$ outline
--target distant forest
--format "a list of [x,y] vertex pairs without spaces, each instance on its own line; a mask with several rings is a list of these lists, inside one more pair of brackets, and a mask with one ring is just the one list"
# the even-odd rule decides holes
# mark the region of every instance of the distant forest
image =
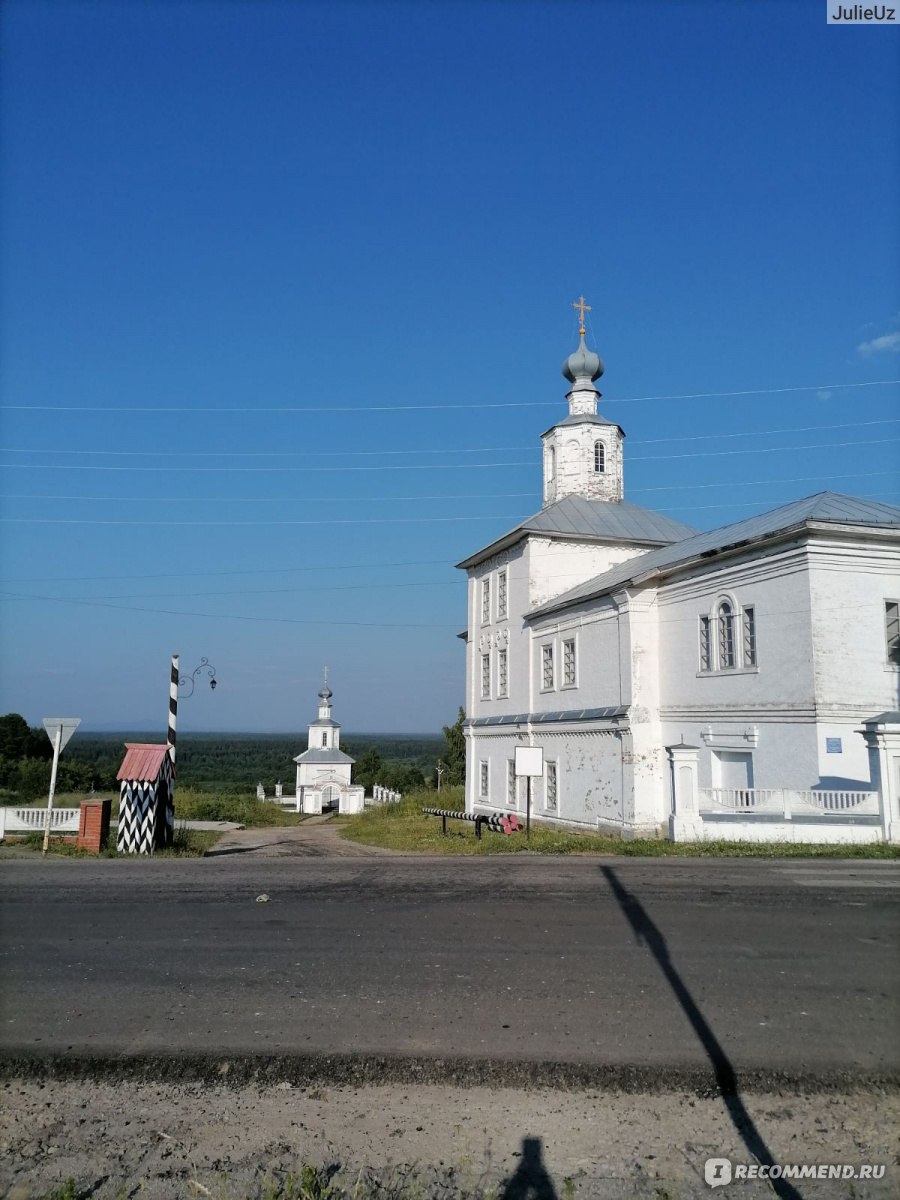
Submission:
[[[293,791],[296,767],[291,759],[306,749],[304,736],[281,734],[214,734],[184,733],[177,738],[177,778],[179,786],[208,791],[239,793],[254,790],[259,782],[271,796],[277,781],[283,782],[286,791]],[[353,779],[370,789],[374,782],[406,792],[431,783],[438,760],[446,753],[446,741],[440,734],[433,736],[366,734],[341,740],[341,749],[357,760]],[[65,750],[64,760],[82,765],[81,775],[91,774],[96,789],[110,789],[123,756],[125,742],[160,741],[164,739],[126,733],[76,734]]]

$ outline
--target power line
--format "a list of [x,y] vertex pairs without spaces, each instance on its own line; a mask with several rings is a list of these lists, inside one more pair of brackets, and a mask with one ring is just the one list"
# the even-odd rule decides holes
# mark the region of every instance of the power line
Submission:
[[119,605],[104,601],[47,596],[21,595],[2,593],[1,600],[38,601],[111,609],[127,612],[202,618],[206,620],[226,619],[258,623],[271,623],[305,625],[327,625],[383,628],[422,629],[457,629],[459,623],[372,622],[249,616],[245,615],[189,612],[153,608],[144,606]]
[[490,515],[437,517],[359,518],[253,520],[128,520],[64,518],[0,517],[0,523],[15,524],[132,526],[202,527],[293,526],[373,525],[386,524],[475,522],[480,521],[510,521],[521,522],[526,516],[520,515]]
[[[161,503],[197,503],[276,504],[347,503],[453,501],[495,499],[538,499],[538,492],[533,490],[522,493],[498,493],[487,495],[468,494],[381,496],[248,497],[220,496],[168,496],[78,495],[39,493],[14,493],[0,494],[0,500],[23,500],[81,502],[151,503],[155,506]],[[628,490],[630,495],[639,495],[648,493],[756,486],[770,486],[788,483],[830,481],[882,477],[898,477],[898,471],[877,471],[834,475],[830,471],[811,476],[742,481],[728,480],[719,482],[663,485]],[[730,507],[725,504],[712,507]]]
[[701,451],[662,455],[629,456],[628,462],[645,461],[658,461],[687,458],[732,456],[746,454],[766,454],[775,452],[817,449],[842,449],[849,446],[884,445],[896,443],[900,438],[881,438],[875,439],[799,445],[792,446],[758,447],[742,449]]
[[[456,566],[452,560],[439,559],[435,560],[412,560],[369,563],[318,563],[287,567],[272,567],[266,566],[223,571],[204,570],[203,576],[213,578],[270,574],[293,574],[320,571],[392,570],[422,566]],[[152,573],[79,576],[25,577],[0,579],[5,585],[41,582],[61,582],[65,583],[171,579],[195,577],[196,568],[187,571]],[[748,501],[706,506],[685,505],[657,511],[690,511],[694,509],[715,509],[757,506],[758,502]],[[803,477],[795,480],[751,481],[752,485],[786,482],[805,482],[819,477]],[[876,499],[897,494],[891,493],[867,493],[867,498]],[[891,472],[877,472],[872,475],[894,474]],[[416,582],[397,586],[419,586]],[[541,552],[533,552],[533,557],[542,557]],[[719,486],[715,485],[693,485],[698,487]]]
[[[462,404],[344,406],[332,404],[312,406],[237,406],[224,408],[219,406],[125,405],[2,405],[0,410],[32,412],[81,412],[118,413],[213,413],[223,416],[233,414],[351,413],[402,412],[424,411],[428,412],[535,407],[549,407],[558,401],[517,401]],[[656,395],[604,399],[605,404],[638,403],[656,401],[718,399],[727,398],[853,389],[897,385],[900,379],[847,383],[834,383],[773,388],[755,388],[733,391]]]
[[192,503],[197,502],[255,504],[262,503],[301,504],[318,503],[332,504],[336,502],[361,503],[380,501],[404,502],[485,500],[535,497],[534,490],[522,493],[501,493],[486,495],[465,494],[449,495],[373,496],[362,497],[356,496],[273,497],[195,496],[176,497],[159,495],[127,497],[119,495],[89,496],[11,493],[0,495],[0,499],[111,502],[150,502],[155,505],[159,503]]
[[[205,577],[224,577],[278,573],[300,573],[319,571],[394,569],[412,566],[434,565],[445,566],[454,564],[446,559],[433,560],[410,560],[402,562],[311,564],[294,567],[260,568],[220,571],[203,571]],[[128,575],[120,574],[98,576],[29,577],[2,580],[5,584],[44,582],[89,582],[113,580],[188,578],[196,575],[196,567],[188,571]]]
[[[376,628],[458,629],[459,622],[435,623],[346,621],[327,619],[248,616],[243,614],[203,613],[188,611],[162,609],[145,606],[121,605],[102,600],[29,595],[25,596],[0,593],[0,600],[33,601],[117,610],[122,612],[187,617],[197,617],[207,620],[228,620],[261,623],[291,624],[309,626],[346,626]],[[864,608],[871,609],[880,608],[878,604],[864,604],[855,603],[818,609],[822,612],[857,612]],[[766,610],[767,620],[778,617],[793,616],[801,613],[808,614],[808,609],[789,609],[774,608]],[[658,624],[687,624],[696,625],[696,612],[684,617],[657,617]],[[639,567],[640,556],[636,557],[634,566]],[[553,599],[563,600],[565,592]]]
[[[286,474],[335,472],[372,472],[430,470],[475,470],[528,467],[535,466],[534,460],[527,462],[501,462],[466,464],[417,463],[413,464],[387,464],[375,466],[358,466],[341,463],[332,466],[256,467],[239,467],[227,466],[209,467],[187,466],[178,468],[180,473],[233,474]],[[820,449],[843,449],[850,446],[887,445],[899,442],[900,438],[879,438],[859,440],[769,447],[753,447],[729,450],[688,451],[673,454],[629,456],[628,463],[706,457],[716,457]],[[4,463],[5,469],[113,472],[172,473],[171,465],[101,465],[45,463]]]
[[[172,595],[180,598],[238,596],[266,596],[308,594],[327,592],[398,590],[429,587],[454,588],[458,589],[466,586],[466,578],[459,574],[454,578],[439,580],[417,580],[392,583],[379,583],[368,581],[362,584],[340,585],[325,584],[310,587],[262,588],[190,591],[180,591],[165,593],[159,592],[149,595],[145,592],[131,594],[121,593],[109,596],[71,597],[57,597],[57,599],[89,599],[94,600],[161,599]],[[559,578],[565,578],[567,574],[561,574]]]
[[[217,458],[317,458],[333,457],[345,460],[350,457],[375,457],[407,455],[425,456],[463,454],[533,452],[535,446],[526,446],[449,448],[353,450],[329,451],[239,451],[217,450],[183,451],[167,449],[155,451],[147,450],[71,449],[0,447],[0,453],[25,455],[46,454],[65,456],[81,455],[114,457]],[[884,418],[875,420],[797,427],[787,427],[726,433],[710,433],[698,435],[675,434],[665,437],[630,441],[631,446],[690,441],[719,440],[808,432],[821,432],[841,429],[900,424],[900,418]]]
[[[481,515],[476,516],[369,518],[287,519],[257,520],[168,520],[146,519],[70,518],[0,517],[0,523],[11,524],[78,526],[149,527],[225,527],[232,528],[255,527],[292,527],[415,524],[446,524],[458,522],[499,521],[521,524],[531,514]],[[729,502],[713,505],[698,505],[684,504],[659,508],[657,512],[674,512],[707,509],[724,509],[743,506],[755,506],[756,502]],[[696,485],[701,487],[722,485]],[[891,492],[882,495],[895,495]]]
[[[389,464],[378,466],[355,466],[339,463],[332,466],[305,465],[289,467],[271,466],[262,467],[222,466],[209,467],[201,466],[186,466],[177,468],[179,473],[237,474],[282,473],[292,474],[318,472],[371,472],[429,470],[460,470],[532,467],[536,464],[532,461],[526,462],[506,462],[465,464],[453,463]],[[172,464],[150,465],[100,465],[48,463],[18,463],[3,463],[4,469],[83,471],[172,473]]]

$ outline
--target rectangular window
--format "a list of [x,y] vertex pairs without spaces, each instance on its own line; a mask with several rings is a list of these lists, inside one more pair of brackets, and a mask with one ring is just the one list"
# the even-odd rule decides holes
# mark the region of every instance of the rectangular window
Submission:
[[325,748],[327,747],[327,732],[323,732],[321,736],[322,736],[322,747]]
[[482,583],[482,614],[481,619],[483,624],[490,623],[490,579],[485,579]]
[[488,763],[485,759],[480,761],[479,782],[479,797],[487,800],[489,792],[489,780]]
[[506,697],[508,693],[508,654],[507,650],[503,649],[498,651],[498,696],[502,697]]
[[743,666],[748,667],[757,665],[757,654],[755,624],[755,615],[753,607],[745,607],[742,611],[743,643]]
[[552,690],[554,686],[554,677],[553,646],[552,645],[544,645],[541,649],[541,686],[542,690]]
[[517,781],[515,773],[515,760],[508,760],[507,765],[507,805],[510,807],[517,807]]
[[491,673],[490,654],[483,654],[481,657],[481,695],[482,699],[489,699],[491,695]]
[[576,684],[576,652],[574,639],[563,641],[563,685],[566,687],[574,687]]
[[546,779],[545,806],[547,810],[556,811],[558,806],[557,765],[554,761],[546,763]]
[[889,664],[900,666],[900,604],[896,601],[885,601],[885,625],[887,660]]
[[710,636],[710,617],[701,615],[699,629],[700,663],[700,671],[707,672],[712,670]]
[[497,584],[497,613],[498,619],[504,619],[507,615],[507,572],[504,570],[499,572]]

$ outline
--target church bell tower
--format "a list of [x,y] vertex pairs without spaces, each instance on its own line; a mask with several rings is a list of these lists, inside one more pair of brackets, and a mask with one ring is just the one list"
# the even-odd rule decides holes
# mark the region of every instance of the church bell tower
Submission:
[[569,415],[542,435],[543,453],[543,508],[547,507],[570,495],[580,496],[589,500],[620,501],[624,496],[623,473],[623,447],[624,433],[618,425],[603,418],[596,410],[601,395],[593,384],[604,373],[604,364],[598,355],[586,346],[584,313],[591,310],[582,297],[573,306],[580,311],[579,347],[563,361],[562,373],[572,386],[567,395]]

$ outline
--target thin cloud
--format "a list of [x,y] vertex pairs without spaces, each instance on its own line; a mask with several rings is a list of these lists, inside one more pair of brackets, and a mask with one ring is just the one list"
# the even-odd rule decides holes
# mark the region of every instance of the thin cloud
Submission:
[[866,356],[886,352],[900,352],[900,331],[895,331],[875,338],[869,341],[860,343],[857,348],[858,352]]

